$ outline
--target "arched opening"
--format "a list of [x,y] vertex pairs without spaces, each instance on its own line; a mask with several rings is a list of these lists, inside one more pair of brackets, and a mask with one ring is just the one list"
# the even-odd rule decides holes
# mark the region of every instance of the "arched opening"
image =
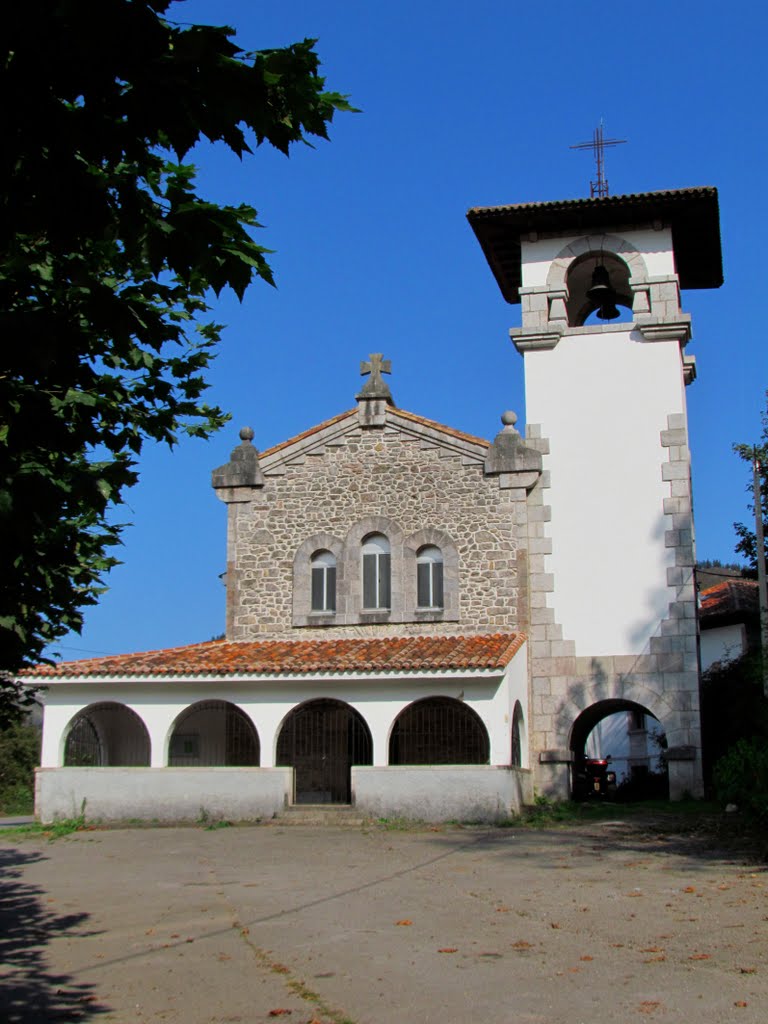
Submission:
[[489,740],[484,724],[475,711],[459,700],[445,697],[431,697],[416,701],[404,709],[395,721],[390,738],[389,751],[389,764],[394,765],[483,764],[489,763]]
[[233,704],[225,701],[202,701],[191,706],[181,713],[174,724],[169,743],[168,766],[175,767],[256,767],[260,764],[260,746],[257,732],[248,716]]
[[66,737],[63,762],[65,767],[148,767],[150,763],[150,741],[146,727],[141,719],[134,711],[122,704],[114,702],[104,702],[89,706],[77,714],[70,724]]
[[418,608],[441,609],[444,605],[444,574],[443,570],[444,564],[442,551],[435,545],[424,545],[417,552],[416,560],[417,566],[417,604]]
[[388,610],[391,606],[391,547],[389,541],[383,534],[373,533],[364,538],[361,551],[362,558],[363,608],[367,610]]
[[371,765],[373,748],[370,732],[361,715],[346,703],[330,699],[316,699],[301,705],[290,712],[282,725],[277,744],[276,765],[294,768],[294,802],[301,804],[351,803],[351,765]]
[[607,794],[622,800],[668,798],[668,775],[665,755],[666,741],[662,725],[649,710],[636,702],[620,699],[611,699],[598,702],[584,710],[574,722],[571,735],[571,749],[573,756],[572,793],[575,798],[606,794],[602,789],[596,790],[595,782],[611,774],[615,775],[615,787],[612,782]]
[[511,765],[515,767],[523,767],[523,759],[525,735],[525,727],[523,711],[520,701],[516,701],[513,712],[512,720],[511,739]]
[[332,613],[336,611],[336,589],[337,567],[335,556],[329,550],[319,550],[313,554],[310,562],[311,568],[311,612]]
[[[568,322],[570,326],[580,326],[590,323],[600,324],[610,322],[632,321],[633,298],[629,284],[630,272],[626,263],[612,252],[588,252],[579,257],[570,265],[567,275],[568,298],[567,303]],[[598,303],[588,293],[592,286],[594,270],[599,266],[603,266],[607,272],[609,284],[620,316],[608,322],[597,317]]]

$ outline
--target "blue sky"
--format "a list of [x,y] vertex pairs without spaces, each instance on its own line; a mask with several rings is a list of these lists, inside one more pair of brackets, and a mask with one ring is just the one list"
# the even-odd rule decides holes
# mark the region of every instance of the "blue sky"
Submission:
[[336,117],[330,142],[296,150],[290,159],[264,148],[242,163],[219,147],[200,148],[194,155],[202,192],[217,201],[251,203],[260,213],[259,242],[272,248],[278,289],[255,282],[242,305],[226,294],[215,305],[214,319],[227,325],[207,396],[232,413],[233,422],[211,441],[184,440],[173,452],[148,446],[140,462],[141,479],[117,519],[134,524],[125,531],[121,565],[109,575],[110,590],[88,615],[82,636],[68,636],[55,648],[67,659],[204,641],[224,629],[225,508],[210,489],[210,470],[227,460],[241,426],[252,425],[261,450],[352,406],[360,384],[359,361],[376,350],[392,360],[391,388],[398,406],[491,439],[504,409],[513,408],[524,419],[522,360],[508,340],[508,328],[519,324],[519,306],[506,305],[464,216],[469,207],[588,196],[593,158],[568,146],[589,138],[601,117],[608,135],[629,140],[606,154],[611,194],[714,184],[720,193],[725,285],[717,291],[684,292],[683,307],[693,315],[693,342],[700,376],[688,393],[699,558],[731,558],[734,521],[746,516],[746,467],[731,453],[731,443],[758,440],[768,375],[761,303],[766,293],[765,202],[766,7],[755,2],[582,5],[443,0],[254,3],[249,0],[187,0],[168,11],[174,20],[232,25],[245,49],[261,49],[316,36],[329,88],[347,93],[363,113]]

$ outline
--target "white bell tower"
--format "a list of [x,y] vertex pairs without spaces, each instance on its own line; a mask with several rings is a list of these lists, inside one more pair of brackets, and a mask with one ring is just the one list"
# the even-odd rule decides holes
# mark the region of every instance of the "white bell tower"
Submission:
[[565,796],[569,765],[582,754],[586,732],[610,710],[646,711],[658,718],[666,733],[671,796],[701,793],[697,631],[693,529],[685,386],[695,379],[695,360],[684,352],[691,335],[690,317],[681,310],[680,289],[719,287],[722,277],[717,191],[712,187],[470,210],[468,217],[506,300],[522,305],[522,326],[509,332],[524,361],[528,443],[543,452],[545,474],[531,498],[529,525],[533,738],[539,788]]

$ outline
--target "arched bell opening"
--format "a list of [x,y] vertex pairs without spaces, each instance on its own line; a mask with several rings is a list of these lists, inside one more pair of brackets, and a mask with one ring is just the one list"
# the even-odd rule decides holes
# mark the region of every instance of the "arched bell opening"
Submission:
[[169,740],[168,763],[169,767],[258,767],[260,763],[260,746],[258,734],[250,718],[234,704],[220,700],[198,702],[185,709],[175,721]]
[[583,326],[589,322],[598,324],[617,321],[631,321],[633,300],[629,283],[630,271],[626,263],[613,253],[606,251],[593,251],[578,257],[570,266],[566,277],[568,294],[566,307],[569,327]]
[[373,746],[370,732],[362,716],[348,704],[334,699],[314,699],[294,708],[285,718],[278,737],[275,765],[294,768],[294,801],[299,804],[351,803],[351,765],[371,765],[373,761]]
[[573,799],[614,797],[620,800],[668,799],[669,792],[668,773],[665,752],[667,746],[663,726],[652,712],[638,703],[622,699],[611,699],[598,702],[584,710],[575,721],[571,732],[572,772],[571,786]]
[[103,702],[91,705],[78,713],[71,721],[66,732],[63,761],[64,767],[148,767],[150,763],[150,740],[146,726],[137,713],[124,705],[116,702]]
[[415,701],[404,709],[395,721],[390,738],[389,763],[393,765],[484,764],[489,764],[490,749],[487,731],[479,715],[459,699],[443,697],[433,697]]

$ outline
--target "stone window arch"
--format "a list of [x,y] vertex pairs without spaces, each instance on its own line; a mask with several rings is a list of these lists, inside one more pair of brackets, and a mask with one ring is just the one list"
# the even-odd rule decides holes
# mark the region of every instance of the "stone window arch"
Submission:
[[[293,626],[316,626],[333,625],[345,621],[344,580],[344,544],[339,538],[327,533],[317,533],[306,539],[298,548],[293,561]],[[324,608],[313,608],[313,578],[315,569],[322,566],[326,569],[333,568],[333,603]],[[325,579],[326,586],[332,581]]]
[[[403,621],[405,605],[403,591],[403,535],[398,523],[384,516],[369,516],[353,524],[346,537],[343,549],[343,568],[346,591],[346,622],[371,623],[380,622]],[[378,605],[366,605],[366,599],[370,600],[370,593],[364,593],[366,556],[372,556],[369,565],[376,565],[378,569],[386,571],[387,553],[389,568],[389,607],[379,599],[387,595],[377,593]],[[383,549],[388,545],[389,553]],[[378,538],[373,545],[372,538]],[[364,550],[367,544],[371,550]],[[373,550],[377,544],[380,550]]]
[[374,533],[364,537],[361,547],[363,581],[362,585],[363,603],[363,611],[388,611],[391,607],[391,547],[388,540],[384,534]]
[[310,560],[311,584],[311,613],[318,613],[335,614],[336,608],[336,578],[337,560],[333,553],[325,549],[321,549],[313,554]]
[[[404,544],[405,616],[409,621],[459,621],[459,560],[457,548],[452,538],[445,531],[432,527],[427,527],[416,532],[408,537]],[[425,570],[420,570],[420,556],[438,551],[441,561],[442,602],[427,606],[420,600],[419,587],[419,575],[426,575]]]

